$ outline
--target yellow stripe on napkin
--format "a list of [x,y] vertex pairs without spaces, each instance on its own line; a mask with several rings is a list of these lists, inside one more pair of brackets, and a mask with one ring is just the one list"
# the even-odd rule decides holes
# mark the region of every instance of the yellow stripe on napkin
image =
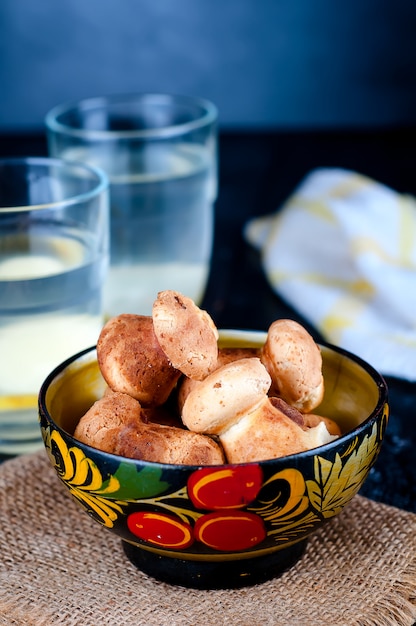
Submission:
[[302,181],[292,195],[276,213],[251,220],[245,227],[245,235],[248,241],[259,249],[265,274],[274,290],[280,295],[329,342],[337,344],[356,353],[383,373],[416,380],[416,201],[412,196],[398,194],[388,187],[360,174],[336,168],[321,168],[313,171]]
[[16,395],[0,396],[0,411],[12,411],[20,409],[36,409],[37,407],[38,396],[34,394],[29,394],[25,395]]

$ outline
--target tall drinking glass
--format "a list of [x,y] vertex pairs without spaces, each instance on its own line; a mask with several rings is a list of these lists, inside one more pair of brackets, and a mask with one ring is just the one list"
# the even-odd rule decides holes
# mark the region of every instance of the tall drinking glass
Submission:
[[86,165],[45,158],[0,159],[0,456],[11,456],[32,451],[42,446],[37,415],[37,395],[43,379],[55,366],[76,352],[95,344],[103,323],[102,288],[108,263],[109,215],[108,180],[104,173]]
[[213,239],[214,204],[217,196],[217,110],[213,104],[202,99],[164,94],[134,94],[88,99],[55,107],[46,117],[49,151],[52,156],[83,161],[101,167],[110,179],[111,218],[111,260],[109,276],[105,288],[105,310],[108,317],[125,312],[130,313],[149,314],[157,292],[166,289],[178,290],[198,302],[202,299],[208,277]]

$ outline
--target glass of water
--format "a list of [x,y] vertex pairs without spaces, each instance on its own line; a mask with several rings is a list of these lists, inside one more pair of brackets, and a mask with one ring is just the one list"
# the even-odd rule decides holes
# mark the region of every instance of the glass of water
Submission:
[[30,452],[42,446],[37,414],[37,395],[42,381],[55,366],[78,351],[95,344],[103,323],[102,289],[108,265],[109,251],[109,204],[108,179],[104,173],[81,163],[68,163],[55,159],[32,157],[0,160],[0,455],[5,457]]
[[217,194],[217,110],[213,104],[203,99],[163,94],[132,94],[88,99],[55,107],[46,117],[49,152],[51,156],[83,161],[101,168],[107,173],[110,182],[111,224],[111,256],[110,269],[105,288],[105,310],[107,317],[123,313],[150,314],[157,291],[168,289],[180,291],[198,303],[202,300],[209,272],[213,240],[214,206]]

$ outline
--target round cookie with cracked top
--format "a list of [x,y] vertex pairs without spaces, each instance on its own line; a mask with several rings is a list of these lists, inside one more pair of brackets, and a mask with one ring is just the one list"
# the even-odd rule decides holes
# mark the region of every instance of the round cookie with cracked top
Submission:
[[281,397],[289,404],[303,412],[310,412],[319,405],[323,398],[324,390],[324,383],[322,371],[322,355],[319,347],[305,328],[294,320],[286,319],[279,319],[272,323],[268,331],[266,341],[262,349],[260,357],[272,378],[272,384],[271,395],[276,395]]
[[[219,348],[217,362],[214,371],[231,362],[244,358],[259,357],[261,349],[248,347],[244,348],[236,347],[231,347],[229,348]],[[177,405],[179,414],[182,413],[184,403],[191,390],[203,382],[185,376],[178,382],[177,401]]]
[[182,413],[182,420],[186,427],[196,432],[220,435],[234,423],[251,410],[265,398],[270,387],[271,379],[266,369],[259,359],[254,357],[249,357],[229,362],[216,370],[191,390],[184,403]]
[[163,425],[144,421],[144,411],[137,400],[126,394],[114,392],[105,395],[94,403],[92,407],[81,418],[73,436],[84,443],[109,453],[129,458],[161,463],[191,465],[219,465],[224,463],[224,454],[218,443],[209,437],[173,426]]
[[143,407],[158,406],[165,403],[173,390],[181,374],[171,363],[159,344],[154,332],[152,317],[132,314],[122,314],[112,318],[104,325],[97,342],[97,359],[102,374],[107,384],[112,390],[128,394],[140,402]]
[[201,309],[189,298],[175,291],[167,290],[159,293],[153,305],[152,313],[154,332],[161,347],[173,366],[191,379],[202,380],[216,367],[218,355],[218,331],[212,319],[207,312]]
[[280,398],[266,397],[253,410],[248,412],[221,434],[219,438],[229,463],[241,463],[254,462],[281,457],[305,451],[332,441],[334,437],[328,431],[323,421],[314,427],[308,428],[302,425],[303,418],[300,413],[296,416],[297,410],[286,403]]

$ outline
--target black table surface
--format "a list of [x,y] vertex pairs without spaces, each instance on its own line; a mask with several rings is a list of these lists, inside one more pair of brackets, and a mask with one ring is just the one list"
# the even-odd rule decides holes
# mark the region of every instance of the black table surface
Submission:
[[[397,191],[416,195],[416,129],[377,129],[371,130],[271,132],[263,131],[225,131],[220,133],[219,152],[219,194],[216,206],[215,242],[210,278],[202,306],[208,310],[218,327],[264,330],[277,318],[290,317],[303,323],[319,341],[319,334],[294,310],[271,289],[263,273],[259,256],[244,240],[242,230],[248,219],[275,211],[292,192],[306,174],[316,167],[341,167],[357,171],[389,186]],[[386,376],[389,389],[390,420],[381,452],[361,492],[364,496],[416,513],[416,408],[416,383]],[[32,134],[0,134],[0,157],[47,155],[45,135],[41,132]]]

